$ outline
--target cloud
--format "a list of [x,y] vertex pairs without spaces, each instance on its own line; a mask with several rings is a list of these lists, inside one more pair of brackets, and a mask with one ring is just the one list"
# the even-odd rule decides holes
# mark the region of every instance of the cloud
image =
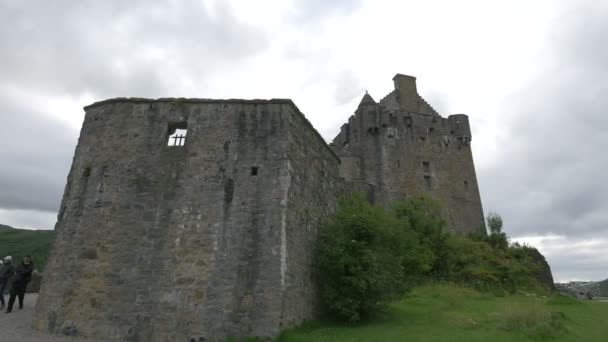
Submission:
[[335,79],[335,86],[334,99],[336,104],[341,105],[351,102],[356,98],[360,96],[363,90],[364,90],[361,82],[353,71],[344,70],[338,74]]
[[559,282],[574,280],[600,280],[608,278],[608,271],[605,266],[608,262],[608,256],[605,252],[608,247],[608,234],[591,238],[570,237],[563,235],[527,236],[516,239],[519,243],[527,243],[537,247],[545,257],[551,266],[554,277],[554,281]]
[[3,219],[2,224],[8,225],[14,228],[33,229],[52,229],[57,218],[57,214],[53,212],[32,210],[9,210],[0,208],[0,217]]
[[22,108],[20,103],[16,103],[5,96],[0,96],[0,113],[4,113],[0,130],[0,161],[0,208],[55,211],[58,207],[73,154],[78,132],[69,126],[40,113]]
[[509,234],[515,236],[534,234],[557,234],[572,238],[597,236],[606,233],[608,226],[608,216],[605,212],[605,206],[608,201],[608,184],[603,178],[608,165],[605,149],[608,144],[608,118],[605,114],[608,102],[608,46],[605,33],[608,29],[608,5],[599,6],[581,3],[565,12],[551,32],[550,45],[546,47],[544,56],[547,63],[537,78],[507,98],[503,105],[505,115],[504,128],[507,132],[500,148],[501,154],[494,164],[479,172],[486,208],[498,211],[503,214]]
[[345,16],[356,10],[361,6],[361,0],[298,0],[295,1],[292,14],[297,21],[310,24],[328,19],[335,15]]
[[0,112],[2,116],[0,137],[0,209],[5,209],[0,218],[8,220],[23,216],[18,211],[42,211],[55,212],[58,208],[76,143],[83,112],[79,107],[95,100],[121,96],[164,97],[178,94],[185,85],[194,84],[259,53],[268,47],[268,38],[264,32],[241,21],[227,2],[205,3],[201,1],[87,1],[66,1],[40,2],[33,5],[27,2],[0,1],[0,39],[2,43],[0,57]]
[[239,21],[229,4],[223,1],[207,6],[201,1],[112,1],[80,1],[76,3],[69,1],[39,2],[34,6],[26,2],[11,2],[5,1],[0,4],[0,37],[5,53],[0,54],[0,78],[6,82],[15,82],[34,91],[59,94],[66,93],[75,94],[92,93],[98,98],[103,98],[129,95],[154,97],[165,96],[181,83],[190,79],[201,79],[212,74],[219,68],[249,57],[266,49],[269,43],[264,32]]
[[[450,1],[355,1],[259,0],[152,1],[134,0],[32,2],[0,0],[0,145],[0,222],[18,226],[50,228],[62,193],[83,116],[81,107],[94,101],[117,96],[159,97],[178,96],[233,98],[292,98],[326,139],[330,141],[354,110],[365,89],[378,101],[392,89],[391,77],[398,72],[417,76],[420,94],[443,114],[468,113],[474,132],[473,148],[484,208],[499,212],[505,220],[505,231],[511,236],[559,236],[585,250],[587,239],[606,239],[608,187],[603,174],[608,166],[603,148],[608,145],[608,117],[606,113],[608,88],[608,4],[600,1],[535,1],[515,0],[498,5],[478,0]],[[561,249],[547,252],[558,278],[577,273],[576,256],[560,258]],[[546,240],[543,249],[562,241]]]

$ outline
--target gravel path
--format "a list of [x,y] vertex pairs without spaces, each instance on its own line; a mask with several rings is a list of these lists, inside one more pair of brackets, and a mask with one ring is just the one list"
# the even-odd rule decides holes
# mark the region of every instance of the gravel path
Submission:
[[[3,311],[0,312],[0,342],[61,342],[90,342],[93,340],[73,337],[61,336],[54,336],[37,332],[31,328],[31,321],[33,314],[35,305],[38,295],[36,294],[26,294],[23,311],[18,309],[18,302],[17,300],[11,314],[7,314]],[[8,301],[8,296],[5,294],[5,301]]]

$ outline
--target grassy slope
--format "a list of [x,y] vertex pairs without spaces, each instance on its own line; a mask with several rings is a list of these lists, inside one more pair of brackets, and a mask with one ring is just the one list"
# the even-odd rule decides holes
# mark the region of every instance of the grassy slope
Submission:
[[427,286],[416,289],[408,298],[393,304],[385,317],[379,317],[365,324],[354,326],[326,323],[311,323],[301,328],[286,332],[281,337],[280,341],[484,341],[498,342],[505,341],[536,341],[540,340],[563,341],[608,341],[608,303],[590,302],[575,302],[531,296],[519,295],[501,297],[452,286]]
[[47,259],[50,246],[55,232],[51,230],[37,230],[13,229],[7,226],[0,225],[0,257],[3,258],[7,255],[12,255],[14,263],[20,262],[22,257],[27,254],[32,255],[37,270],[43,270],[45,264]]

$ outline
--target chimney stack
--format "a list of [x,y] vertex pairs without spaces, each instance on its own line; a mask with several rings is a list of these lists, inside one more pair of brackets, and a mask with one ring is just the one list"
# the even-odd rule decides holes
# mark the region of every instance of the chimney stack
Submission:
[[397,91],[397,100],[399,104],[401,110],[408,112],[417,112],[419,108],[419,96],[417,92],[416,77],[400,74],[396,74],[393,78],[395,90]]

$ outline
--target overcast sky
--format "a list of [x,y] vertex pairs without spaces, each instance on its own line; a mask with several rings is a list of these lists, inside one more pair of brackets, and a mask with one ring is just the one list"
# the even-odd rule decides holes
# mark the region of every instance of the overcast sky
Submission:
[[99,100],[118,97],[291,98],[329,142],[356,107],[365,90],[378,100],[392,90],[395,72],[417,76],[419,92],[444,116],[454,113],[468,113],[473,131],[473,150],[485,213],[493,210],[503,216],[506,233],[515,240],[528,242],[539,248],[550,263],[556,280],[608,279],[608,183],[605,176],[608,165],[608,39],[608,2],[592,0],[402,1],[311,0],[155,1],[132,0],[26,1],[0,0],[0,223],[36,229],[52,229],[84,115],[83,106]]

